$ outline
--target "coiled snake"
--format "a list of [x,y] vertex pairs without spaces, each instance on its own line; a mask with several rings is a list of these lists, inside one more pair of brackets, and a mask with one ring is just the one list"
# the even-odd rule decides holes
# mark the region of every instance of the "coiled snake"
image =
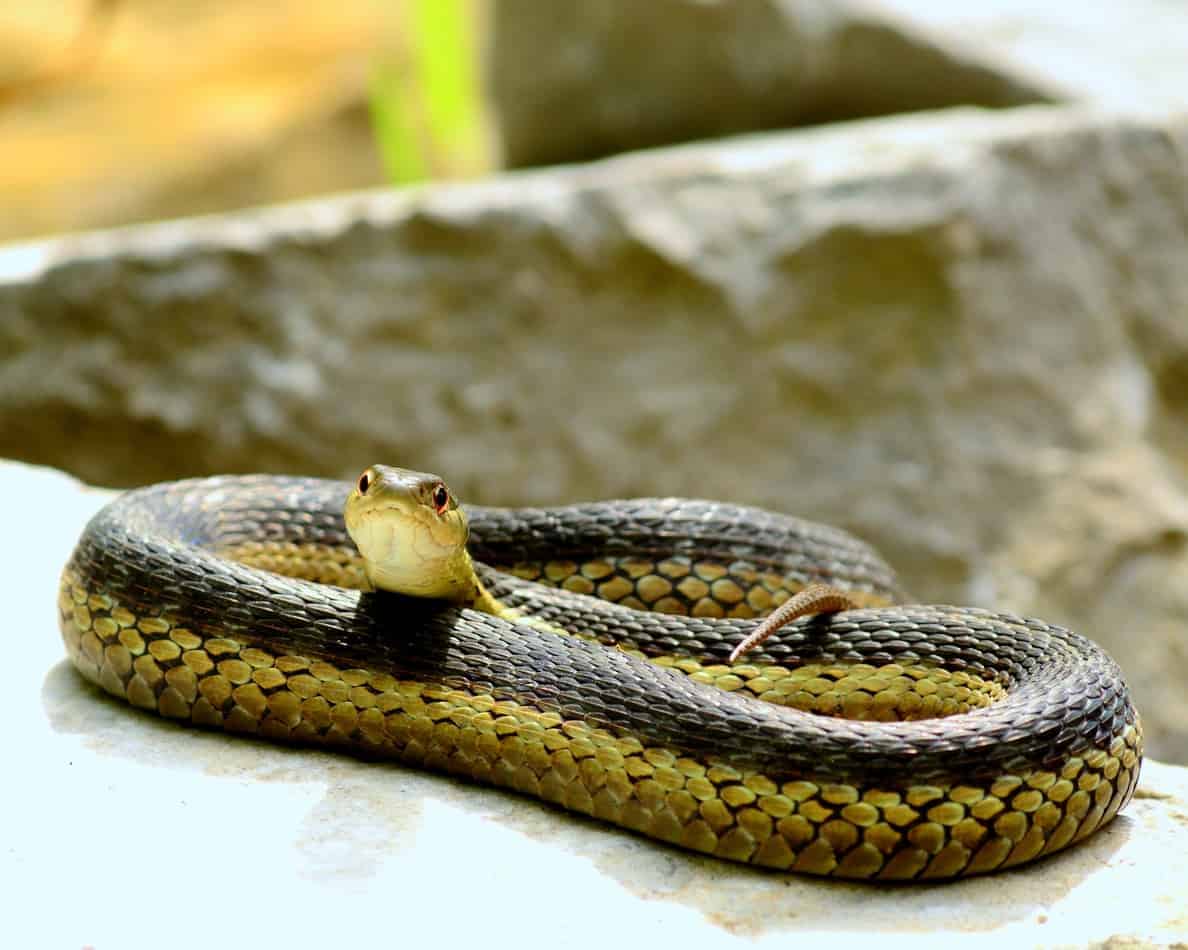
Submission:
[[[62,575],[59,622],[70,659],[87,678],[134,705],[196,725],[276,739],[329,744],[509,788],[695,851],[773,868],[861,879],[925,879],[970,875],[1018,864],[1062,849],[1106,824],[1130,798],[1139,775],[1142,731],[1118,667],[1090,640],[1041,621],[968,608],[898,604],[894,574],[870,548],[838,530],[750,508],[678,499],[641,499],[545,509],[468,508],[476,588],[451,597],[484,609],[360,588],[383,582],[384,567],[363,562],[345,527],[342,501],[350,493],[357,519],[406,517],[400,506],[363,506],[359,483],[249,475],[163,484],[125,493],[91,519]],[[728,660],[762,615],[813,582],[843,590],[855,609],[799,618],[736,664]],[[408,505],[427,507],[406,539],[408,549],[436,557],[436,522],[467,523],[439,479],[415,476]],[[394,543],[384,520],[352,526],[364,549]],[[373,466],[369,477],[392,483],[408,473]]]

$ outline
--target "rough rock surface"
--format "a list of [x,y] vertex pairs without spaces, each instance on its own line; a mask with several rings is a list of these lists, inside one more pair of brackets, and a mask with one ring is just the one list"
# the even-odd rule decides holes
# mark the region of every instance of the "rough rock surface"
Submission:
[[[1188,770],[1147,761],[1136,798],[1115,822],[1081,846],[1033,866],[958,884],[886,888],[759,872],[672,849],[519,797],[396,766],[184,728],[138,711],[93,688],[67,665],[54,619],[57,575],[84,522],[110,493],[86,491],[60,473],[0,462],[0,520],[26,543],[0,577],[0,594],[12,632],[5,649],[9,672],[0,703],[9,737],[5,810],[21,819],[7,824],[0,856],[0,889],[13,896],[4,924],[19,946],[210,947],[215,934],[233,934],[236,945],[329,946],[348,933],[383,935],[398,927],[401,943],[437,943],[446,931],[453,946],[522,947],[527,936],[560,948],[651,945],[711,947],[786,945],[803,937],[812,945],[877,942],[880,947],[1007,947],[1169,946],[1188,937]],[[146,881],[156,882],[158,898],[134,899]]]
[[1004,69],[969,40],[978,34],[931,33],[925,17],[887,12],[876,4],[831,0],[649,0],[588,0],[582,3],[556,3],[551,0],[502,0],[493,6],[487,74],[507,165],[520,166],[583,160],[627,150],[735,133],[958,105],[1008,106],[1052,100],[1054,95],[1019,69]]
[[490,503],[544,503],[582,498],[662,493],[731,498],[838,523],[881,547],[918,599],[991,605],[1068,623],[1103,643],[1128,671],[1156,756],[1188,761],[1186,598],[1176,593],[1188,571],[1185,427],[1188,423],[1188,270],[1188,121],[1123,119],[1039,106],[1009,113],[949,112],[625,157],[587,167],[512,176],[476,185],[368,196],[11,248],[0,254],[0,454],[60,466],[97,483],[119,485],[214,471],[272,470],[350,476],[376,459],[443,472],[463,498]]

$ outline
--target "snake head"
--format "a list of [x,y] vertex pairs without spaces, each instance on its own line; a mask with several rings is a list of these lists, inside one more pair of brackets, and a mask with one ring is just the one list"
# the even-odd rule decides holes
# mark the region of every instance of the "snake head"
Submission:
[[468,523],[452,492],[438,475],[378,464],[369,466],[356,481],[345,503],[344,513],[347,529],[363,557],[366,572],[375,588],[424,597],[464,601],[472,597],[477,581],[466,549]]

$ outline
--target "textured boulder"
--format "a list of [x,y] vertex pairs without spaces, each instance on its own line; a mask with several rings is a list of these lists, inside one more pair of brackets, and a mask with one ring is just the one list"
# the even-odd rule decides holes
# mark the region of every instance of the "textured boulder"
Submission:
[[933,34],[924,19],[843,0],[734,0],[708,3],[703,0],[599,0],[560,4],[546,0],[502,0],[493,5],[488,77],[506,164],[517,166],[584,160],[621,151],[745,131],[781,128],[849,118],[959,105],[1008,106],[1051,100],[1052,93],[1017,70],[1005,69],[954,32]]
[[1107,645],[1129,673],[1156,755],[1188,760],[1181,682],[1188,673],[1180,579],[1188,572],[1183,479],[1188,307],[1188,121],[1111,118],[1039,106],[1007,113],[957,111],[630,156],[581,168],[517,175],[480,184],[346,199],[11,248],[0,257],[0,454],[58,465],[97,483],[119,485],[214,471],[273,470],[349,476],[377,459],[443,472],[464,498],[493,503],[536,503],[631,494],[685,494],[755,503],[841,524],[882,548],[918,599],[992,605],[1066,622]]
[[[1147,761],[1135,798],[1120,817],[1084,843],[1034,865],[956,884],[888,888],[762,872],[677,850],[517,796],[393,765],[182,727],[115,701],[80,677],[67,662],[52,617],[59,570],[86,518],[104,499],[54,472],[0,463],[0,523],[16,528],[25,545],[0,576],[0,594],[11,631],[4,656],[9,675],[0,702],[14,737],[6,758],[13,780],[5,790],[6,809],[22,820],[8,822],[0,855],[0,889],[30,898],[12,901],[4,922],[15,946],[210,947],[219,933],[234,934],[235,945],[332,946],[345,934],[389,934],[397,921],[402,942],[433,945],[448,930],[452,946],[523,947],[527,929],[562,947],[636,946],[783,947],[800,938],[812,946],[1011,947],[1168,947],[1188,942],[1184,884],[1188,877],[1188,770]],[[128,901],[143,880],[158,882],[174,899]],[[47,902],[65,900],[70,912],[47,912]]]

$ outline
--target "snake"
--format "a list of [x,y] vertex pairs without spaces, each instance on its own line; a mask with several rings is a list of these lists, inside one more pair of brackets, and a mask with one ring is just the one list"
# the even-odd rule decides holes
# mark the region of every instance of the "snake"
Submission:
[[[1094,642],[1055,624],[982,608],[906,603],[895,572],[871,546],[838,528],[744,505],[676,498],[641,498],[533,508],[462,506],[439,476],[375,464],[354,482],[281,475],[220,476],[151,485],[119,494],[88,521],[61,575],[57,614],[67,656],[83,676],[122,701],[181,723],[276,741],[328,746],[368,760],[383,759],[517,792],[679,848],[775,870],[867,881],[944,880],[998,871],[1059,852],[1105,827],[1132,797],[1142,762],[1142,727],[1118,665]],[[837,601],[789,619],[756,643],[755,633],[782,607],[810,589],[836,592]]]

